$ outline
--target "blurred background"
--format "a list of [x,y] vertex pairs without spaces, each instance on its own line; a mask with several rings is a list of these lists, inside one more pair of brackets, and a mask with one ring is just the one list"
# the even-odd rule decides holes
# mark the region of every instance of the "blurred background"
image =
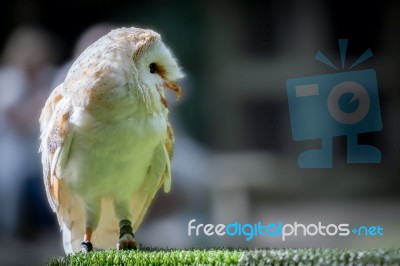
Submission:
[[[38,150],[39,140],[38,118],[42,107],[52,89],[62,82],[73,60],[90,44],[115,27],[134,26],[154,29],[162,35],[164,41],[174,52],[186,74],[180,84],[185,92],[181,102],[170,98],[172,123],[176,132],[176,156],[173,162],[173,187],[170,194],[159,193],[136,237],[143,245],[180,248],[220,246],[275,247],[337,247],[341,248],[386,247],[400,247],[400,165],[400,124],[398,119],[400,114],[400,4],[396,1],[376,1],[365,3],[349,1],[296,1],[292,0],[248,1],[124,1],[77,0],[63,1],[37,0],[0,1],[0,265],[42,265],[51,257],[63,255],[61,237],[55,215],[51,213],[44,191]],[[353,69],[376,69],[383,125],[382,131],[359,135],[359,142],[376,146],[382,151],[382,162],[378,164],[346,164],[346,137],[333,138],[333,167],[328,169],[302,169],[297,166],[297,157],[303,151],[320,146],[320,139],[296,142],[292,139],[286,87],[286,79],[338,72],[313,58],[319,50],[340,66],[339,38],[349,39],[346,61],[353,63],[366,49],[371,48],[374,56]],[[248,243],[243,238],[187,236],[187,224],[193,218],[199,223],[263,222],[338,223],[384,227],[384,237],[296,237],[283,242],[279,238],[256,237]]]

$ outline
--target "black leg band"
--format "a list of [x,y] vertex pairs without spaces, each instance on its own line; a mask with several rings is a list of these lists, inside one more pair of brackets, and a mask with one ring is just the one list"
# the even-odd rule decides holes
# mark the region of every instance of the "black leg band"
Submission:
[[133,236],[134,237],[133,231],[132,229],[131,222],[128,220],[121,220],[119,224],[120,228],[120,238],[126,234],[129,234]]

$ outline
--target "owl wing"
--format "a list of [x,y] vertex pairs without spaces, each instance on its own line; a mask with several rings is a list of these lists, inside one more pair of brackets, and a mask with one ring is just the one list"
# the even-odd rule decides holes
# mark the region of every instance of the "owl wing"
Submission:
[[172,127],[170,123],[168,123],[167,126],[167,135],[165,140],[163,144],[162,143],[164,153],[164,157],[166,162],[166,166],[165,170],[163,174],[162,183],[164,186],[164,192],[168,193],[170,191],[171,183],[171,163],[173,156],[173,145],[175,141],[173,128]]
[[140,225],[153,199],[163,184],[164,190],[167,194],[170,190],[171,184],[171,161],[173,154],[173,147],[174,139],[173,130],[170,124],[168,122],[167,131],[167,136],[163,143],[160,144],[155,153],[152,164],[149,168],[148,175],[138,192],[133,198],[131,207],[133,232],[134,230],[135,232]]
[[54,212],[57,212],[59,221],[60,223],[62,219],[60,212],[58,214],[59,205],[62,204],[60,195],[60,191],[66,189],[66,187],[62,178],[62,170],[67,161],[72,138],[72,134],[69,134],[69,118],[72,108],[67,99],[62,96],[63,84],[59,84],[52,92],[46,102],[39,119],[41,134],[41,143],[39,151],[42,155],[41,156],[43,167],[43,175],[45,188],[48,200],[51,207]]

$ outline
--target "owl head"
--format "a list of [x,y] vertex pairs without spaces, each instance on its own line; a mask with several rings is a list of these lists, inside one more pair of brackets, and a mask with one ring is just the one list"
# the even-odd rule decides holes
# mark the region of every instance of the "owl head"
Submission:
[[64,93],[71,96],[74,105],[81,106],[89,110],[96,110],[97,114],[103,109],[109,113],[128,106],[134,106],[133,101],[141,101],[151,108],[156,108],[158,104],[156,98],[161,98],[162,104],[166,106],[166,101],[164,97],[164,88],[170,89],[176,92],[178,99],[181,95],[181,90],[176,81],[184,76],[182,72],[170,50],[165,46],[159,34],[151,30],[131,27],[115,29],[92,44],[78,57],[71,67],[64,83]]

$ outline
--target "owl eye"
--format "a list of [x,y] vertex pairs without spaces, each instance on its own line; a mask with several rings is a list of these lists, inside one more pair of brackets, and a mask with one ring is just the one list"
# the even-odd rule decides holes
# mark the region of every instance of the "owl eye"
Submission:
[[152,63],[149,65],[150,73],[155,73],[156,71],[156,64],[154,63]]

